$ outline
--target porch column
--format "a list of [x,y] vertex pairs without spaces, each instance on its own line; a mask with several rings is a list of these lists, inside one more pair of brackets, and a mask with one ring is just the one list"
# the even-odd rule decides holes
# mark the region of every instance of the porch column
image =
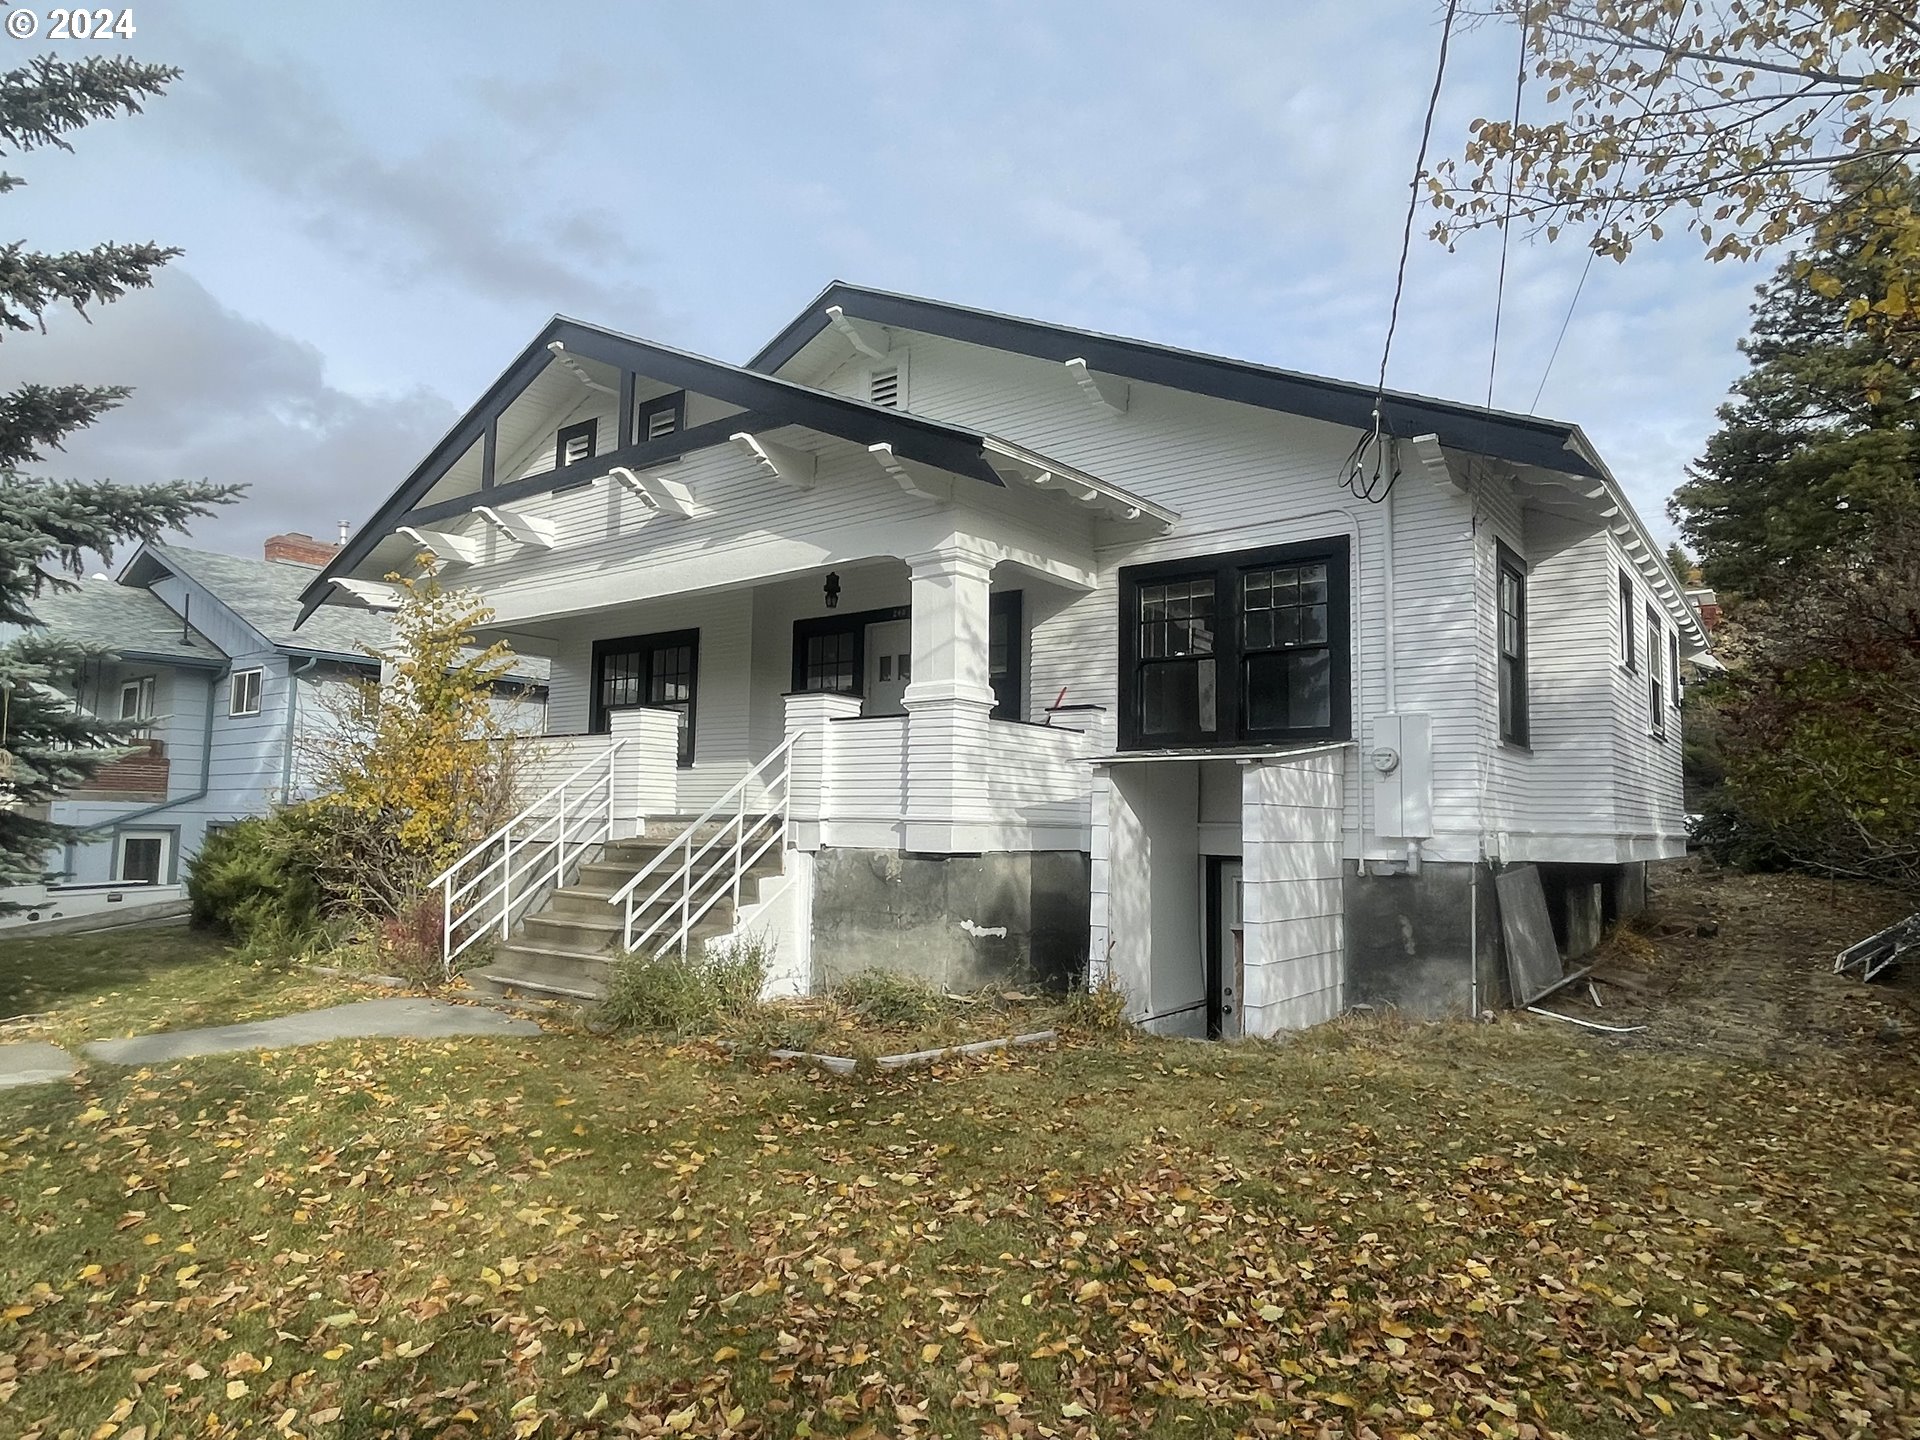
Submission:
[[632,708],[611,711],[608,722],[611,737],[621,742],[621,752],[615,768],[615,839],[644,833],[647,818],[674,814],[678,766],[679,718],[674,712],[662,709]]
[[991,559],[955,546],[909,557],[912,615],[912,677],[902,700],[908,715],[908,758],[905,850],[945,853],[978,849],[980,845],[957,833],[959,827],[985,822],[990,784],[989,717],[995,698],[989,683],[988,642]]
[[786,738],[800,737],[789,757],[789,821],[796,847],[808,851],[819,849],[821,824],[830,806],[831,726],[834,719],[859,717],[862,697],[830,692],[790,693],[784,697]]

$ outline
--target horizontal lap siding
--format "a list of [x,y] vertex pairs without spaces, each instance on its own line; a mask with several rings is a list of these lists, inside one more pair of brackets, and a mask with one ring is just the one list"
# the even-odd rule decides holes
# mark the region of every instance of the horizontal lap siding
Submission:
[[829,763],[825,817],[837,820],[872,820],[896,824],[904,813],[908,748],[906,716],[838,721],[828,725]]
[[[1666,738],[1656,740],[1649,730],[1646,608],[1652,593],[1617,541],[1610,538],[1612,568],[1631,576],[1639,669],[1630,674],[1616,664],[1613,688],[1615,723],[1613,789],[1617,832],[1642,838],[1641,848],[1677,853],[1684,847],[1685,828],[1679,715],[1671,706],[1671,696],[1664,694]],[[1618,656],[1620,619],[1615,577],[1612,626],[1615,634],[1614,655]],[[1665,669],[1665,639],[1658,650],[1663,693],[1671,688]],[[1661,615],[1662,637],[1672,632],[1671,620]]]
[[1529,795],[1543,769],[1528,750],[1502,741],[1499,730],[1498,622],[1498,545],[1503,544],[1523,559],[1526,554],[1525,520],[1512,487],[1490,478],[1482,481],[1475,477],[1474,500],[1482,522],[1476,530],[1474,580],[1477,618],[1473,673],[1479,711],[1487,720],[1485,751],[1484,826],[1489,832],[1503,832],[1523,824],[1530,809]]
[[1529,517],[1527,555],[1529,562],[1529,700],[1534,779],[1523,827],[1538,832],[1563,831],[1571,827],[1610,832],[1614,825],[1614,687],[1619,673],[1611,551],[1606,531],[1537,513]]
[[[1111,546],[1099,554],[1098,589],[1045,612],[1030,608],[1029,715],[1041,716],[1065,687],[1065,702],[1106,707],[1070,720],[1089,729],[1094,753],[1111,750],[1117,739],[1118,570],[1122,565],[1345,534],[1352,537],[1356,740],[1384,702],[1384,511],[1351,496],[1339,481],[1354,435],[1335,427],[1149,385],[1132,384],[1127,414],[1116,417],[1091,405],[1058,365],[916,334],[907,404],[918,413],[981,427],[1067,462],[1181,512],[1174,536],[1147,544]],[[1435,716],[1436,811],[1460,829],[1472,830],[1476,688],[1461,675],[1459,659],[1475,645],[1466,501],[1415,472],[1402,476],[1395,498],[1401,708],[1426,710]],[[1359,853],[1361,831],[1371,829],[1370,797],[1356,765],[1344,780],[1343,816],[1351,853]],[[850,362],[828,380],[831,387],[858,394],[867,366]]]

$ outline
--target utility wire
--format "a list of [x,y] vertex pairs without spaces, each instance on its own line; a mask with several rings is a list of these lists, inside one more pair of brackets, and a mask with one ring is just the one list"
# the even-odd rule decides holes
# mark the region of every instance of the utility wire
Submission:
[[1509,135],[1509,160],[1504,214],[1501,226],[1501,243],[1486,400],[1486,408],[1492,410],[1508,260],[1510,229],[1514,205],[1517,158],[1517,135],[1520,118],[1528,52],[1527,16],[1523,13],[1520,20],[1520,43],[1512,118]]
[[1528,410],[1529,414],[1535,413],[1541,396],[1567,332],[1571,319],[1596,255],[1597,251],[1590,248],[1579,280],[1574,291],[1540,381]]
[[[1363,436],[1349,458],[1342,482],[1355,497],[1377,504],[1387,499],[1399,474],[1397,465],[1387,474],[1388,437],[1383,415],[1388,367],[1409,260],[1413,222],[1418,209],[1421,184],[1426,174],[1426,161],[1443,80],[1458,0],[1447,0],[1434,79],[1428,101],[1412,179],[1389,318],[1376,385],[1371,431]],[[1370,475],[1368,452],[1372,451]]]

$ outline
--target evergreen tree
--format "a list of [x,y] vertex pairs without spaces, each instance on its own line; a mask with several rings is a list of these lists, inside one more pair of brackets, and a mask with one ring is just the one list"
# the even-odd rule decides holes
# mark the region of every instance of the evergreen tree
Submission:
[[[25,634],[0,650],[0,887],[42,880],[46,854],[69,834],[42,817],[47,801],[87,779],[111,755],[128,727],[79,712],[60,691],[74,683],[83,664],[101,657],[36,628],[32,602],[49,588],[70,587],[91,551],[109,556],[116,545],[177,527],[236,495],[238,487],[179,481],[145,486],[29,477],[21,468],[40,463],[66,438],[127,399],[126,386],[70,384],[26,384],[0,398],[0,624],[27,628]],[[94,121],[140,111],[142,100],[160,95],[178,71],[112,56],[71,61],[44,57],[0,75],[0,154],[72,147],[66,136]],[[153,273],[179,252],[150,243],[103,244],[82,252],[42,253],[13,242],[0,246],[0,336],[37,333],[48,310],[68,304],[81,314],[150,284]],[[0,171],[0,195],[26,182]]]
[[[1699,558],[1707,584],[1739,594],[1765,594],[1792,577],[1796,565],[1824,555],[1862,552],[1886,524],[1920,509],[1920,360],[1905,295],[1920,297],[1920,254],[1902,241],[1920,189],[1910,171],[1854,168],[1844,173],[1842,194],[1814,252],[1790,261],[1761,289],[1750,336],[1741,345],[1751,365],[1719,412],[1720,426],[1670,503],[1670,512]],[[1900,313],[1863,325],[1856,297],[1867,292],[1901,297]]]

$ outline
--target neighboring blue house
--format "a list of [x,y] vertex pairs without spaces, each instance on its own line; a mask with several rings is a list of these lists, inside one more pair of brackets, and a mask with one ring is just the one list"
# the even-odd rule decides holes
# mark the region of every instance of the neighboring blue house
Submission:
[[[209,832],[307,792],[300,761],[302,737],[330,723],[329,689],[379,679],[380,664],[366,650],[389,643],[388,618],[370,611],[329,607],[296,631],[301,593],[336,547],[296,534],[271,537],[260,561],[159,543],[143,544],[113,581],[99,576],[35,601],[35,613],[55,635],[113,651],[113,658],[90,664],[73,699],[93,714],[145,722],[144,735],[132,753],[103,767],[87,785],[52,803],[50,819],[78,829],[80,838],[46,862],[65,879],[46,893],[20,897],[47,920],[89,909],[88,896],[142,885],[144,901],[177,899],[186,868]],[[544,670],[544,662],[521,662],[525,671]]]

